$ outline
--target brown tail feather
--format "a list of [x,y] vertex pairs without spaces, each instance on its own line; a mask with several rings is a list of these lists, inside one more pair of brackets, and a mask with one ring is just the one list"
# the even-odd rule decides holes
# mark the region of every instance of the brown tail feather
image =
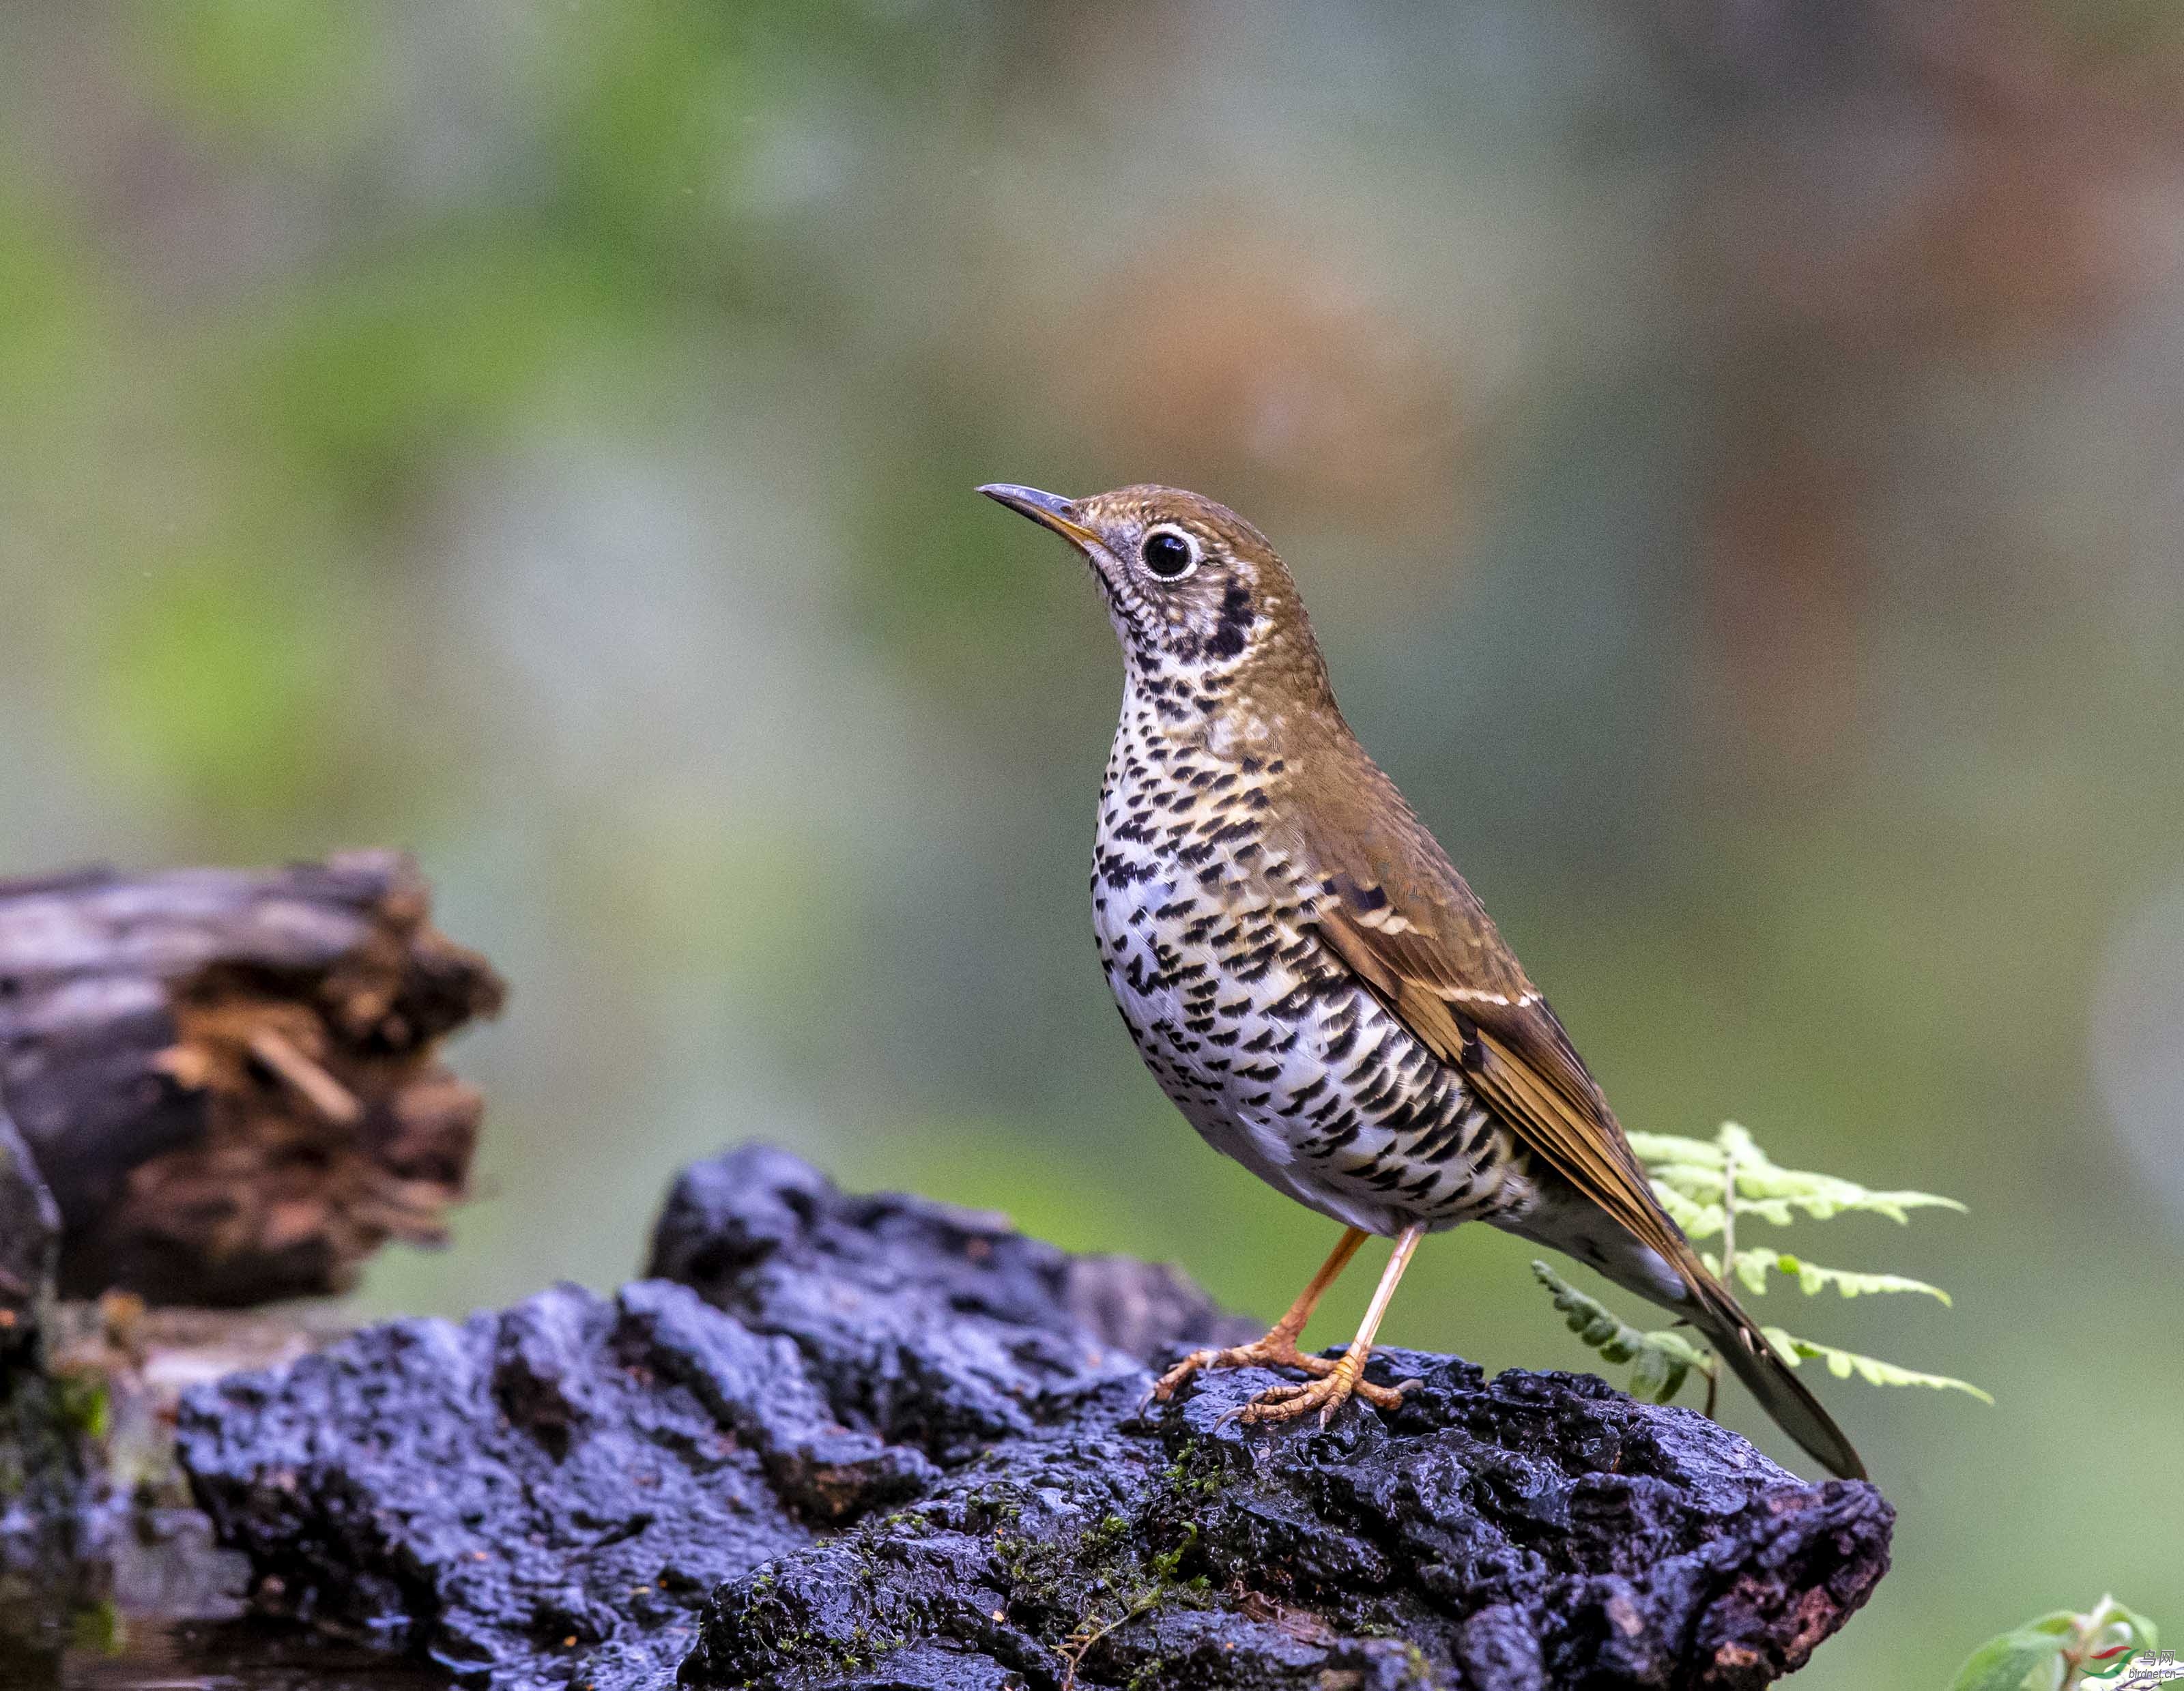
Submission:
[[1666,1261],[1683,1283],[1683,1296],[1672,1302],[1644,1278],[1605,1267],[1609,1277],[1678,1313],[1702,1332],[1775,1423],[1816,1460],[1841,1478],[1865,1479],[1868,1473],[1854,1447],[1815,1397],[1779,1355],[1727,1287],[1710,1271],[1682,1236],[1663,1215]]
[[1866,1469],[1853,1446],[1817,1399],[1776,1353],[1758,1327],[1727,1291],[1708,1276],[1698,1290],[1698,1308],[1689,1312],[1691,1320],[1704,1332],[1736,1374],[1779,1427],[1814,1459],[1840,1477],[1866,1479]]

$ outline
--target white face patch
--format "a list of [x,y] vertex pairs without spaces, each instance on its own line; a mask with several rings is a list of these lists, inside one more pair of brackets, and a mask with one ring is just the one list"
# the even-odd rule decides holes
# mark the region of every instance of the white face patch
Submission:
[[1126,520],[1104,527],[1100,542],[1086,550],[1132,671],[1176,680],[1201,689],[1217,687],[1239,668],[1268,620],[1260,601],[1261,572],[1249,559],[1234,555],[1214,539],[1176,520],[1162,520],[1139,530]]

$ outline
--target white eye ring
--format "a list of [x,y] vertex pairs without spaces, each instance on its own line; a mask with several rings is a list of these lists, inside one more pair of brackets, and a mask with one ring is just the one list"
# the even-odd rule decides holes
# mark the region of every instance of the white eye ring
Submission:
[[1201,548],[1195,538],[1179,527],[1163,524],[1148,530],[1139,542],[1139,557],[1146,570],[1156,579],[1169,584],[1189,577],[1202,561]]

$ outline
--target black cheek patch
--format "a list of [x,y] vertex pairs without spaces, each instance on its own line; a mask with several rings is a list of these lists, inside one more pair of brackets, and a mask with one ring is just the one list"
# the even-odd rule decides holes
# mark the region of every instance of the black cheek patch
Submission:
[[1240,581],[1232,581],[1228,587],[1220,611],[1218,626],[1208,643],[1211,652],[1226,659],[1240,655],[1255,614],[1249,588]]

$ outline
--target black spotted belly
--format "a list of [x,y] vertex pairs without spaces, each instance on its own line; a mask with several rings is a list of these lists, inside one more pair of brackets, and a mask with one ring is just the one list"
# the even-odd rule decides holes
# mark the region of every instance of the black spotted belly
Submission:
[[1210,1143],[1326,1213],[1382,1229],[1389,1218],[1424,1219],[1438,1226],[1495,1215],[1519,1205],[1528,1194],[1511,1139],[1453,1068],[1443,1064],[1328,953],[1309,929],[1279,921],[1273,910],[1234,915],[1212,909],[1164,877],[1150,876],[1095,891],[1102,964],[1127,1026],[1154,1078]]

